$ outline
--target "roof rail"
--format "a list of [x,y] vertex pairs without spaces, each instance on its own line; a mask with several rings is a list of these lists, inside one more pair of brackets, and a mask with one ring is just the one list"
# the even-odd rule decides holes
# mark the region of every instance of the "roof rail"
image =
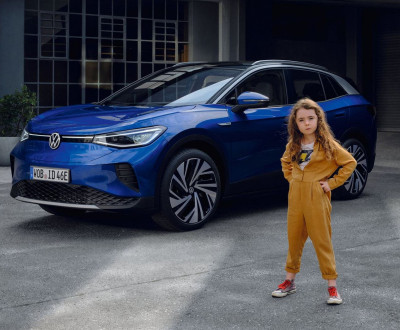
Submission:
[[195,65],[208,63],[205,61],[194,61],[192,62],[179,62],[173,65],[173,67],[178,67],[182,66]]
[[247,63],[238,61],[195,61],[191,62],[181,62],[177,63],[172,66],[173,68],[177,68],[187,66],[197,65],[214,66],[228,66],[251,65],[251,63]]
[[304,62],[287,60],[271,59],[269,60],[260,60],[252,63],[252,65],[271,64],[281,64],[296,65],[309,67],[324,70],[328,70],[327,68],[322,66]]

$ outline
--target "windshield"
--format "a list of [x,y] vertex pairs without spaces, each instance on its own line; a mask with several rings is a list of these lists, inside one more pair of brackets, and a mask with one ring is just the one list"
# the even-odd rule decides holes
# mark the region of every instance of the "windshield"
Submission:
[[174,68],[161,74],[135,84],[105,101],[104,104],[108,105],[127,106],[142,106],[146,107],[159,106],[175,106],[199,104],[204,104],[224,86],[232,79],[240,74],[244,69],[240,67],[215,67],[211,65],[194,65]]

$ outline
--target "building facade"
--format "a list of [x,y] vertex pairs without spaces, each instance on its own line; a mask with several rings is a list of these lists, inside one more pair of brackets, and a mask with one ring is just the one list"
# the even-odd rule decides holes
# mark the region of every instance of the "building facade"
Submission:
[[318,1],[268,0],[35,0],[0,0],[0,96],[10,93],[24,84],[38,95],[38,112],[60,106],[96,102],[121,88],[126,84],[155,71],[182,61],[248,61],[273,58],[297,60],[319,64],[353,80],[362,92],[377,108],[378,126],[380,130],[400,131],[400,94],[400,2],[396,0],[322,0]]

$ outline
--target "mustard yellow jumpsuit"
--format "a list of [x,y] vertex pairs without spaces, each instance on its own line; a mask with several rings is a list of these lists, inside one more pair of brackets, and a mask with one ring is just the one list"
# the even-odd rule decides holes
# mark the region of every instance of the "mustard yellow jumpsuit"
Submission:
[[[298,273],[300,269],[301,258],[305,241],[310,237],[317,255],[322,276],[326,280],[337,278],[335,259],[331,238],[331,192],[325,193],[320,185],[319,181],[328,180],[329,187],[333,190],[343,184],[355,169],[357,162],[349,152],[335,142],[337,148],[336,159],[327,160],[325,152],[316,141],[310,161],[302,170],[296,162],[291,160],[287,146],[281,159],[282,169],[285,177],[289,182],[288,209],[287,222],[289,247],[285,270],[291,273]],[[334,177],[328,178],[334,173],[338,167],[342,167]]]

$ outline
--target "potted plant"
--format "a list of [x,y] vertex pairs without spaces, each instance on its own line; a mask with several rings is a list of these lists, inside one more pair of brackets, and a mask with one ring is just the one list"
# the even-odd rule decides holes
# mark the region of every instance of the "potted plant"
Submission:
[[36,103],[36,94],[32,92],[24,85],[21,90],[17,90],[12,94],[4,95],[0,100],[0,166],[6,166],[10,164],[9,154],[13,148],[18,142],[21,134],[28,121],[36,115],[35,111]]

